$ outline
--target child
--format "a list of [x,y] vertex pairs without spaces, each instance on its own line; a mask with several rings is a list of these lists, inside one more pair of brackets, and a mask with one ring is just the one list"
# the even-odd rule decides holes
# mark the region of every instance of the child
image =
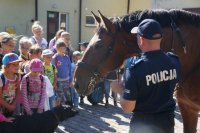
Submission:
[[1,37],[0,48],[1,46],[0,61],[0,69],[2,65],[2,60],[4,55],[8,53],[11,53],[14,49],[16,45],[16,40],[13,38],[14,37],[9,34],[3,34]]
[[17,55],[13,53],[7,53],[3,58],[2,63],[3,63],[1,76],[0,81],[0,109],[6,117],[12,116],[14,111],[16,108],[16,104],[19,93],[19,90],[20,78],[18,74],[19,66],[19,62],[21,62],[21,60],[19,60],[18,55]]
[[[41,59],[42,51],[41,47],[40,47],[36,45],[32,45],[29,50],[29,58],[30,60],[34,59],[38,58],[36,59]],[[30,61],[27,61],[23,68],[21,69],[25,69],[22,71],[26,74],[30,72],[30,71],[29,67],[30,69],[29,65]]]
[[41,75],[41,73],[43,70],[43,65],[41,60],[39,59],[32,59],[30,62],[30,72],[23,77],[21,83],[20,88],[21,86],[21,92],[23,105],[25,109],[25,114],[30,115],[31,115],[34,113],[41,113],[43,112],[46,95],[46,83],[44,79],[44,76]]
[[62,29],[61,29],[57,31],[55,37],[54,38],[50,40],[49,44],[49,48],[53,53],[54,55],[57,51],[56,50],[56,45],[55,47],[56,40],[57,40],[61,37],[61,33],[65,31]]
[[69,89],[72,85],[71,67],[71,62],[68,55],[65,54],[66,50],[66,45],[63,39],[58,39],[56,43],[56,48],[57,52],[53,57],[52,64],[55,65],[58,71],[57,76],[57,81],[58,89],[57,87],[56,93],[58,104],[60,104],[64,102],[71,105],[71,101],[70,89]]
[[[71,90],[72,97],[73,103],[73,110],[78,111],[78,107],[79,103],[78,100],[79,102],[79,95],[76,91],[74,87],[72,87]],[[74,51],[73,54],[73,61],[75,62],[72,62],[71,67],[72,73],[72,77],[73,77],[76,66],[76,65],[78,62],[78,61],[81,57],[81,53],[78,51]]]
[[19,58],[24,61],[20,63],[20,73],[22,76],[26,73],[24,71],[26,64],[27,66],[27,62],[29,62],[29,50],[32,45],[32,42],[26,37],[22,37],[19,42],[19,50],[20,54]]
[[19,41],[19,47],[20,57],[19,58],[25,61],[29,60],[29,53],[28,53],[30,48],[33,44],[32,43],[29,39],[30,38],[24,37],[22,37]]
[[81,57],[82,57],[89,43],[87,42],[81,42],[83,43],[79,43],[81,52]]
[[73,49],[71,45],[71,34],[68,32],[65,31],[61,33],[61,37],[65,43],[66,47],[66,55],[68,55],[70,59],[71,63],[72,61],[72,57]]
[[43,29],[43,28],[39,23],[39,21],[35,21],[32,26],[32,31],[33,35],[30,39],[34,45],[36,45],[40,47],[41,47],[42,50],[46,49],[48,44],[45,38],[42,37]]
[[[43,60],[44,64],[43,62],[44,70],[44,75],[48,77],[50,81],[54,88],[55,89],[57,89],[57,70],[54,65],[51,64],[53,53],[50,49],[45,49],[47,50],[43,50],[42,54]],[[54,106],[55,99],[55,95],[54,94],[50,97],[49,98],[49,102],[50,108],[51,110]]]

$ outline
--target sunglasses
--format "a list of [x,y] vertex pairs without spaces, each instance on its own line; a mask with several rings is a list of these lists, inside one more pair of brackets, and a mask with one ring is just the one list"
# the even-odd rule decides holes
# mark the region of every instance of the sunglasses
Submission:
[[11,40],[16,40],[12,37],[6,37],[2,38],[2,39],[1,43],[7,43]]

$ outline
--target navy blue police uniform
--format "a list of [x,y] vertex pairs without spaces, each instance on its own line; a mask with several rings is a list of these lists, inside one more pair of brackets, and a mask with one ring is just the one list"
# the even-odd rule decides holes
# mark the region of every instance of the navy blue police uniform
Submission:
[[132,101],[136,101],[136,103],[131,122],[130,128],[133,128],[134,133],[172,133],[174,129],[174,114],[173,114],[175,107],[175,102],[173,98],[173,94],[176,84],[180,78],[180,64],[179,60],[177,56],[171,53],[165,53],[159,49],[155,51],[151,51],[143,53],[140,59],[128,69],[126,70],[125,85],[123,96],[124,99]]

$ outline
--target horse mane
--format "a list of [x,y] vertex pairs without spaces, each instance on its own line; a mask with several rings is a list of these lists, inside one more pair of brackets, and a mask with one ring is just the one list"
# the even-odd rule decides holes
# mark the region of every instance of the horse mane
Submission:
[[184,25],[188,25],[199,26],[200,24],[200,15],[183,10],[173,9],[167,10],[161,9],[158,9],[154,10],[147,10],[141,11],[141,10],[133,12],[127,15],[114,19],[112,19],[113,23],[117,26],[119,31],[124,30],[129,33],[130,33],[131,29],[136,26],[139,25],[140,22],[145,19],[154,19],[158,21],[161,25],[163,28],[172,26],[171,25],[172,21],[178,26]]

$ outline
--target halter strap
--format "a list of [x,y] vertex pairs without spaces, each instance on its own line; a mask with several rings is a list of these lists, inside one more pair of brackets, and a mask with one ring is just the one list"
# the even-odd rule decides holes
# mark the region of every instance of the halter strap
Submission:
[[185,54],[187,53],[186,47],[183,37],[183,33],[179,27],[178,27],[170,15],[171,22],[172,36],[171,47],[172,49],[170,50],[174,51],[173,47],[174,43],[174,31],[177,33],[180,44],[180,45],[183,49]]

